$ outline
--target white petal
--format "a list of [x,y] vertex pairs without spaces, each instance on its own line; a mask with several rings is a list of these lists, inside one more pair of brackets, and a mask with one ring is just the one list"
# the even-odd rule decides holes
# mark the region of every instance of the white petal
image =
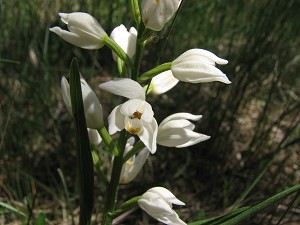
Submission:
[[120,111],[120,109],[122,105],[118,105],[120,106],[115,107],[111,113],[110,114],[108,118],[109,128],[109,134],[111,134],[111,135],[123,129],[124,129],[125,124],[124,120],[124,116]]
[[[127,169],[127,173],[126,175],[124,171],[122,175],[121,176],[120,183],[125,184],[131,182],[138,174],[142,168],[146,161],[149,155],[149,150],[146,148],[145,148],[141,150],[141,151],[135,158],[133,165],[129,166],[130,168]],[[124,166],[127,166],[125,162]]]
[[87,127],[93,129],[98,129],[103,126],[103,114],[102,107],[99,101],[99,100],[95,94],[91,89],[86,83],[81,82],[82,95],[86,119]]
[[168,122],[168,121],[180,119],[184,119],[196,121],[200,120],[202,117],[202,115],[195,115],[188,113],[176,113],[174,114],[173,114],[167,117],[161,122],[160,126]]
[[61,82],[62,97],[65,105],[70,114],[73,115],[72,112],[71,100],[70,93],[70,87],[68,82],[66,78],[64,77],[62,77]]
[[205,141],[211,138],[210,137],[210,136],[205,135],[203,134],[199,134],[199,137],[195,139],[189,141],[184,144],[180,145],[177,145],[176,148],[183,148],[198,144],[199,143],[203,141]]
[[185,205],[185,203],[176,198],[174,194],[167,189],[163,187],[156,187],[149,189],[148,192],[152,193],[152,192],[157,194],[159,195],[169,203],[175,204],[178,205]]
[[160,31],[176,12],[180,4],[181,0],[170,0],[166,1],[160,0],[161,1],[147,0],[143,0],[142,3],[142,18],[144,23],[146,27],[151,29],[155,31]]
[[179,81],[179,80],[174,77],[171,70],[169,70],[159,74],[156,76],[151,80],[151,84],[153,88],[153,93],[158,95],[166,92],[173,88]]
[[141,141],[142,141],[152,154],[153,154],[156,152],[157,146],[156,140],[157,138],[158,126],[156,121],[153,117],[153,121],[152,119],[151,123],[145,123],[143,128],[143,132],[140,134],[138,134],[139,137]]
[[88,129],[88,135],[90,144],[96,146],[98,146],[101,142],[102,140],[97,130],[93,129],[89,129],[88,127],[87,131]]
[[101,47],[101,45],[99,45],[99,42],[90,42],[84,39],[77,34],[64,30],[63,30],[59,27],[52,27],[54,28],[50,28],[49,30],[55,33],[61,37],[61,38],[70,43],[79,47],[86,49],[97,49]]
[[[132,26],[129,32],[128,32],[126,28],[122,23],[121,25],[115,28],[114,29],[112,32],[110,36],[124,51],[128,56],[132,58],[134,55],[136,50],[136,46],[137,32],[135,28],[133,27]],[[116,61],[116,57],[114,53],[113,52],[113,56]]]
[[107,91],[112,93],[116,95],[122,96],[131,99],[138,99],[145,100],[145,94],[144,90],[140,84],[128,78],[119,78],[121,79],[117,79],[106,82],[99,85],[100,88]]
[[[204,135],[187,129],[174,128],[170,128],[170,129],[163,130],[159,130],[157,139],[157,143],[160,145],[162,145],[168,147],[175,147],[182,146],[190,142],[198,139],[202,137]],[[200,139],[199,143],[201,141]],[[209,138],[205,139],[206,140]]]

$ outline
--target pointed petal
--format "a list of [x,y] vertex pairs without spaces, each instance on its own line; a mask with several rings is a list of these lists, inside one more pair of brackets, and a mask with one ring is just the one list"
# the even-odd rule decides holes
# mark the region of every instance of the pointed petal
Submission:
[[149,189],[148,192],[152,193],[152,192],[157,194],[159,195],[169,203],[175,204],[178,205],[185,205],[185,203],[176,198],[174,194],[167,189],[162,187],[156,187]]
[[61,85],[62,97],[65,105],[68,111],[71,115],[73,115],[72,110],[71,102],[70,91],[70,87],[68,82],[66,78],[64,77],[62,77],[61,81]]
[[195,115],[188,113],[176,113],[174,114],[173,114],[167,117],[161,122],[160,126],[162,126],[169,121],[174,120],[181,119],[185,119],[189,120],[196,121],[200,120],[202,117],[202,115]]
[[124,116],[120,111],[120,109],[122,105],[118,105],[120,106],[115,107],[111,113],[110,114],[108,118],[109,128],[109,134],[111,134],[111,135],[123,129],[124,129],[125,124],[124,120]]
[[122,96],[131,99],[138,99],[145,100],[145,94],[144,90],[140,84],[128,78],[119,78],[121,79],[117,79],[106,82],[99,85],[100,88],[107,91],[112,93],[116,95]]
[[95,42],[91,42],[87,41],[81,37],[77,34],[64,30],[63,30],[59,27],[55,26],[57,27],[50,28],[49,30],[55,33],[61,37],[61,38],[70,43],[79,47],[86,49],[97,49],[101,47],[100,43],[99,41]]
[[140,134],[138,134],[139,137],[141,141],[142,141],[152,154],[153,154],[156,152],[157,146],[156,141],[157,137],[158,127],[156,120],[155,121],[154,117],[151,123],[145,123],[143,128],[143,132]]

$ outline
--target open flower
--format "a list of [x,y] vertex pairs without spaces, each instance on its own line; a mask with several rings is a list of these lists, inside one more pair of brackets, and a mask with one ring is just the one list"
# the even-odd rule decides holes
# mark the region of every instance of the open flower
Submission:
[[173,88],[179,81],[179,80],[174,77],[171,70],[167,70],[167,71],[161,73],[152,78],[151,83],[151,88],[153,93],[158,95],[166,92]]
[[130,133],[139,136],[140,139],[150,151],[151,153],[155,153],[157,147],[156,144],[157,131],[158,127],[157,123],[154,117],[154,113],[150,104],[145,101],[145,94],[144,90],[139,83],[127,78],[123,78],[109,81],[98,86],[102,89],[108,91],[114,94],[129,98],[129,100],[113,109],[108,118],[109,126],[109,133],[113,134],[120,130],[125,129]]
[[[131,182],[138,174],[142,168],[146,161],[149,155],[149,150],[145,147],[140,151],[138,155],[135,155],[133,156],[128,160],[124,163],[121,171],[120,180],[120,184],[125,184]],[[134,143],[134,137],[132,137],[127,140],[127,141],[124,154],[128,153],[133,147]]]
[[95,18],[90,15],[86,13],[80,12],[75,12],[71,13],[58,13],[64,23],[67,24],[69,31],[63,30],[57,26],[49,29],[58,35],[63,39],[68,42],[79,47],[86,49],[97,49],[102,48],[104,44],[103,40],[107,35],[101,26],[96,20]]
[[170,147],[175,147],[179,148],[186,147],[193,145],[206,140],[211,137],[200,133],[194,132],[195,125],[188,120],[198,121],[203,116],[199,115],[194,115],[187,113],[177,113],[172,115],[171,115],[164,119],[160,124],[158,128],[158,132],[157,143],[160,145]]
[[[82,98],[83,99],[84,109],[87,127],[93,129],[98,129],[103,126],[103,116],[102,107],[96,95],[92,90],[84,79],[83,77],[80,78],[81,82]],[[68,111],[72,114],[72,110],[70,92],[70,87],[68,82],[66,78],[62,76],[61,83],[62,97]]]
[[179,200],[167,189],[162,187],[154,187],[145,192],[138,201],[138,205],[152,217],[161,222],[170,225],[186,225],[186,223],[180,219],[178,215],[172,208],[172,204],[180,205],[184,205],[186,204]]
[[142,17],[145,27],[155,31],[159,31],[163,29],[164,25],[171,19],[178,9],[181,2],[181,0],[167,0],[169,1],[163,0],[143,0],[142,3]]
[[181,81],[193,83],[202,83],[206,82],[219,81],[227,84],[231,83],[226,76],[222,71],[215,67],[216,63],[223,65],[228,63],[228,61],[218,57],[214,54],[206,50],[200,49],[192,49],[187,51],[181,55],[172,62],[171,70],[175,78]]
[[[131,59],[135,54],[136,50],[137,32],[135,28],[133,27],[130,28],[129,33],[126,28],[122,23],[121,25],[115,28],[114,29],[111,34],[110,36],[124,51]],[[113,57],[116,61],[116,56],[113,52]]]

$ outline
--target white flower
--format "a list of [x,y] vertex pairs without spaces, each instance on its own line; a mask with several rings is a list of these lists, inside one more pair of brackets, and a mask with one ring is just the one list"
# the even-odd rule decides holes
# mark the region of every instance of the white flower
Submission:
[[96,147],[102,142],[102,139],[99,134],[97,130],[93,129],[87,128],[89,140],[90,144]]
[[[96,95],[95,94],[84,79],[83,77],[80,78],[81,82],[82,98],[83,100],[85,115],[87,127],[93,129],[98,129],[103,126],[103,116],[102,107]],[[62,76],[61,83],[62,94],[63,100],[68,110],[72,115],[72,110],[70,92],[70,87],[68,82],[66,78]]]
[[167,71],[161,73],[152,78],[151,83],[152,92],[157,95],[162,94],[168,91],[174,87],[179,81],[179,80],[174,77],[171,70],[167,70]]
[[[138,155],[135,155],[133,156],[128,160],[124,163],[121,171],[120,180],[120,184],[125,184],[131,182],[138,174],[142,168],[146,161],[149,155],[149,151],[146,147],[142,149]],[[127,141],[124,154],[128,153],[133,147],[134,143],[134,137],[132,137],[127,140]]]
[[138,135],[140,139],[150,151],[151,153],[155,153],[157,147],[156,144],[157,131],[158,127],[157,123],[154,117],[154,113],[150,104],[145,101],[145,94],[144,90],[139,83],[127,78],[123,78],[109,81],[98,86],[102,89],[108,91],[114,94],[129,98],[129,100],[113,109],[108,118],[109,126],[109,133],[113,134],[125,128],[129,132],[133,134]]
[[195,125],[188,120],[198,121],[203,116],[199,115],[194,115],[187,113],[177,113],[172,115],[171,115],[164,119],[160,124],[158,128],[158,132],[157,143],[164,146],[181,148],[190,146],[206,140],[210,138],[210,136],[194,132]]
[[[110,36],[124,51],[131,59],[135,54],[136,50],[137,30],[133,27],[130,28],[129,33],[126,28],[122,23],[121,25],[115,28],[114,29],[111,34]],[[116,61],[116,56],[113,52],[113,57]]]
[[227,84],[231,83],[226,76],[222,71],[215,67],[216,63],[223,65],[228,63],[228,61],[218,57],[214,54],[206,50],[200,49],[192,49],[187,51],[181,55],[172,62],[171,70],[175,78],[181,81],[193,83],[202,83],[206,82],[219,81]]
[[172,208],[172,204],[181,205],[186,205],[175,197],[170,191],[165,188],[161,187],[154,187],[145,192],[138,201],[138,205],[152,217],[163,223],[170,225],[186,225],[186,223],[181,220],[178,215]]
[[181,2],[181,0],[143,0],[142,3],[142,17],[145,27],[155,31],[159,31],[163,29],[164,25],[171,19],[178,9]]
[[71,13],[58,13],[64,23],[67,24],[69,31],[63,30],[57,26],[49,29],[58,35],[63,39],[68,42],[79,47],[86,49],[98,49],[104,46],[103,38],[108,36],[101,26],[96,20],[95,18],[90,15],[86,13],[78,12]]

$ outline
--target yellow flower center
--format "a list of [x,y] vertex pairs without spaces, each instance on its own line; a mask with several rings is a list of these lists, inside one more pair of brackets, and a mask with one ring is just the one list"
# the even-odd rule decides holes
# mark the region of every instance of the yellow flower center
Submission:
[[136,111],[130,116],[129,117],[130,120],[126,123],[125,128],[127,131],[133,134],[137,134],[141,132],[141,125],[140,121],[143,114],[144,113],[138,112],[140,111]]
[[159,4],[160,0],[155,0],[156,4]]

